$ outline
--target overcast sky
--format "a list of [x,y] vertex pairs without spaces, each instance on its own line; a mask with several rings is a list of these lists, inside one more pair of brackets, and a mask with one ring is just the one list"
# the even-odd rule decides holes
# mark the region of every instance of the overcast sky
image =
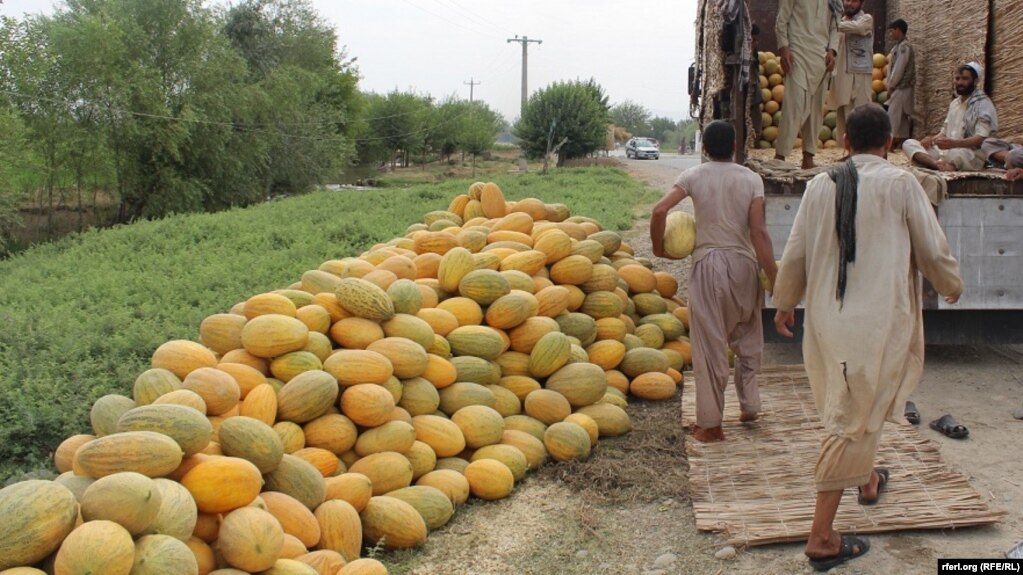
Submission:
[[[324,19],[334,26],[348,56],[357,58],[362,90],[384,93],[393,89],[413,90],[441,99],[450,95],[469,98],[469,80],[475,81],[474,96],[512,121],[518,116],[521,92],[521,44],[506,42],[517,35],[542,40],[542,44],[529,43],[528,86],[530,93],[555,81],[594,78],[604,87],[613,104],[629,99],[641,104],[653,114],[678,120],[688,116],[686,71],[693,58],[696,0],[405,0],[311,0]],[[19,17],[24,13],[51,12],[55,2],[48,0],[2,0],[0,14]]]

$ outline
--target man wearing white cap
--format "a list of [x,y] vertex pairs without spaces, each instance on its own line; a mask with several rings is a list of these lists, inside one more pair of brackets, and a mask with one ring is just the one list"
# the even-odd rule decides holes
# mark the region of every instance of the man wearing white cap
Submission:
[[958,97],[951,102],[942,130],[936,135],[926,137],[921,140],[909,139],[903,144],[903,151],[915,164],[930,169],[946,171],[977,171],[983,169],[987,158],[981,147],[985,139],[996,135],[998,127],[997,114],[993,103],[977,84],[983,73],[982,67],[976,62],[959,65],[955,78],[955,90]]

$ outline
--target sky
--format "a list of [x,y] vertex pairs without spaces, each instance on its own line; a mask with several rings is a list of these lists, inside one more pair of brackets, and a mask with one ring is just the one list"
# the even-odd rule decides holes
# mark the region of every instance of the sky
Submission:
[[[594,78],[605,90],[613,105],[628,99],[643,106],[655,116],[665,116],[677,121],[688,117],[687,70],[694,57],[696,0],[403,0],[312,0],[312,4],[337,33],[339,43],[349,58],[356,58],[362,90],[383,93],[393,90],[412,91],[442,99],[452,95],[468,100],[471,82],[480,82],[472,88],[474,100],[482,100],[512,123],[520,113],[522,44],[506,41],[517,36],[543,41],[528,44],[528,93],[557,81]],[[19,18],[25,13],[52,13],[55,2],[48,0],[1,0],[0,14]]]

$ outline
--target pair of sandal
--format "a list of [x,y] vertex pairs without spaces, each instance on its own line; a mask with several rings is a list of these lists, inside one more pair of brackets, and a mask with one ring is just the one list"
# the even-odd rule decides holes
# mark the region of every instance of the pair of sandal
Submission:
[[[864,555],[870,547],[869,539],[851,535],[841,535],[841,542],[839,552],[833,556],[817,558],[809,558],[809,563],[815,571],[827,571],[850,560]],[[885,468],[876,468],[872,471],[878,476],[877,494],[874,498],[868,499],[861,492],[858,496],[858,503],[862,505],[876,505],[881,494],[885,489],[889,480],[890,474],[889,470]]]
[[[941,433],[946,436],[953,439],[963,439],[969,436],[969,431],[965,426],[961,424],[950,414],[946,414],[928,423],[930,428]],[[904,416],[908,422],[915,425],[920,423],[921,419],[920,413],[913,401],[907,401],[905,407]]]

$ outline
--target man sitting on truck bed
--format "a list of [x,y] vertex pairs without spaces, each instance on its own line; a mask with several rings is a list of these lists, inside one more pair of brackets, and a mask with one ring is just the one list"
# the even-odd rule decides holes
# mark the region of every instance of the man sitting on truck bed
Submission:
[[1011,143],[1004,140],[993,138],[988,138],[983,142],[981,149],[988,161],[997,167],[1001,167],[1007,170],[1004,178],[1011,181],[1023,180],[1023,145]]
[[992,137],[997,133],[998,123],[996,110],[991,100],[978,85],[983,69],[977,62],[959,65],[955,78],[955,88],[957,97],[951,102],[942,131],[935,135],[926,137],[921,140],[909,139],[903,144],[903,151],[915,164],[931,169],[945,171],[978,171],[983,169],[987,159],[981,147],[986,138]]

